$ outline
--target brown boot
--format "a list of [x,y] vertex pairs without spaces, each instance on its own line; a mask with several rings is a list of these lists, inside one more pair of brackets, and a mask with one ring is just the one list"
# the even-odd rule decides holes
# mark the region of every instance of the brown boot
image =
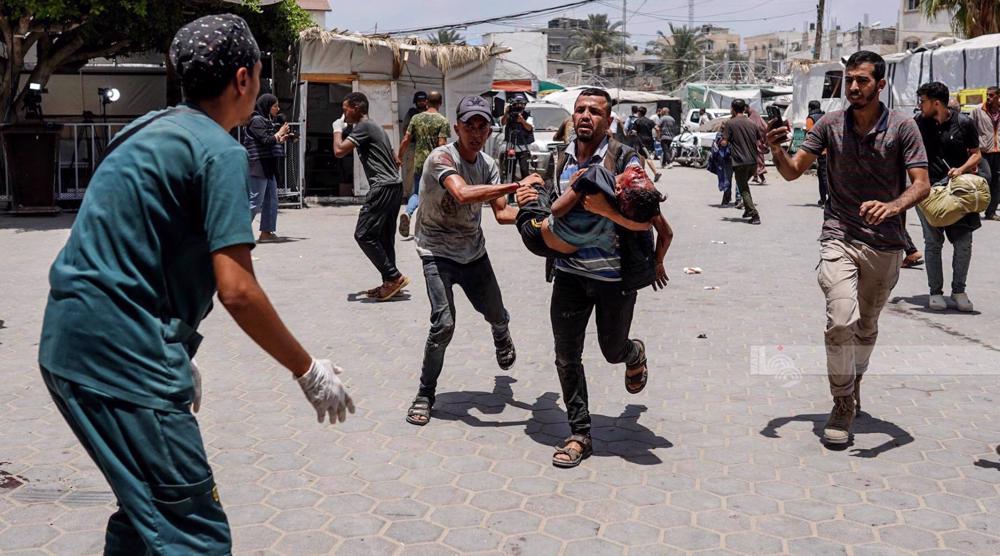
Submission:
[[831,412],[828,420],[824,427],[823,436],[823,441],[830,444],[845,444],[849,442],[851,425],[855,416],[854,397],[850,396],[838,396],[834,397],[834,406]]

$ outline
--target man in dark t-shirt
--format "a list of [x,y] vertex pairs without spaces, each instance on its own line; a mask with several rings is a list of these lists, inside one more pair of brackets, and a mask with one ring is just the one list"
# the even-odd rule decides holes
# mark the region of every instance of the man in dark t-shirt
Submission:
[[722,146],[730,146],[730,153],[734,174],[743,203],[744,210],[743,217],[749,218],[751,224],[760,225],[760,220],[759,214],[754,204],[749,187],[749,181],[756,171],[757,163],[757,146],[761,139],[761,130],[746,114],[747,106],[745,100],[737,99],[731,103],[732,118],[727,122],[723,133]]
[[[921,134],[928,157],[930,182],[936,185],[964,174],[976,173],[982,157],[980,152],[978,131],[971,120],[957,111],[948,108],[949,90],[944,84],[937,82],[922,84],[917,90],[920,112],[915,118]],[[954,252],[953,257],[952,300],[960,311],[972,312],[973,305],[965,291],[966,282],[972,254],[972,232],[982,226],[979,213],[972,211],[950,226],[939,228],[930,225],[922,212],[918,210],[924,234],[926,267],[929,290],[929,307],[934,310],[946,310],[947,302],[943,295],[942,247],[946,237],[951,242]]]
[[357,150],[370,188],[360,212],[354,237],[364,253],[381,274],[382,284],[365,292],[368,296],[384,301],[398,294],[409,283],[409,279],[400,273],[395,264],[394,233],[396,219],[402,201],[402,182],[392,146],[384,130],[368,118],[368,99],[362,92],[349,93],[343,102],[344,115],[333,123],[333,148],[335,156],[341,158],[353,150]]
[[860,382],[868,367],[878,334],[878,318],[898,278],[906,244],[902,215],[929,194],[927,159],[917,126],[909,116],[890,110],[878,100],[880,91],[886,87],[884,59],[874,52],[860,51],[852,55],[845,64],[844,83],[850,108],[825,114],[808,133],[799,151],[791,158],[780,146],[788,137],[788,126],[772,123],[767,136],[777,171],[789,182],[801,176],[825,150],[828,158],[829,198],[825,206],[818,268],[818,282],[826,297],[826,324],[825,337],[828,378],[834,405],[823,431],[823,442],[840,446],[850,442],[850,428],[860,407]]

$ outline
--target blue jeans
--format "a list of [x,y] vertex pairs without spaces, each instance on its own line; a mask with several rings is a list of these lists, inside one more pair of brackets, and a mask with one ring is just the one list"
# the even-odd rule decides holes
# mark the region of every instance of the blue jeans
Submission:
[[260,226],[260,232],[274,232],[276,228],[276,222],[278,209],[277,182],[275,177],[269,178],[250,176],[250,196],[251,218],[255,218],[259,214],[261,215]]
[[414,173],[412,193],[408,199],[405,211],[408,216],[412,216],[419,204],[419,188],[422,175],[422,171],[419,170]]
[[[946,235],[944,228],[937,228],[930,225],[920,210],[916,210],[922,224],[925,246],[924,257],[930,295],[943,295],[943,289],[944,281],[942,259],[942,250]],[[952,243],[953,247],[952,267],[953,271],[951,287],[952,294],[965,293],[966,281],[971,261],[972,249],[972,232],[968,232],[955,239]]]

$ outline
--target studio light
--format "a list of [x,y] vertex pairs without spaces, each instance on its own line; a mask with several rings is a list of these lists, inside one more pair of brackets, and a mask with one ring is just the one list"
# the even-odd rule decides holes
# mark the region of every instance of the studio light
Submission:
[[107,104],[117,102],[121,97],[121,92],[116,88],[99,88],[98,91],[100,97],[103,104]]

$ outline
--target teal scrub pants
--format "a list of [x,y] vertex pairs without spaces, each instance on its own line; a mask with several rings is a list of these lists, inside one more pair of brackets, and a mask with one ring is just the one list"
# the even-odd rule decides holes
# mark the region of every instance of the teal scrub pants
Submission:
[[55,376],[43,369],[42,376],[56,405],[74,433],[103,474],[117,497],[119,508],[109,519],[106,532],[104,554],[109,555],[155,554],[160,555],[210,555],[231,553],[231,536],[228,521],[221,505],[195,417],[187,412],[167,412],[137,406],[114,399],[95,390]]

